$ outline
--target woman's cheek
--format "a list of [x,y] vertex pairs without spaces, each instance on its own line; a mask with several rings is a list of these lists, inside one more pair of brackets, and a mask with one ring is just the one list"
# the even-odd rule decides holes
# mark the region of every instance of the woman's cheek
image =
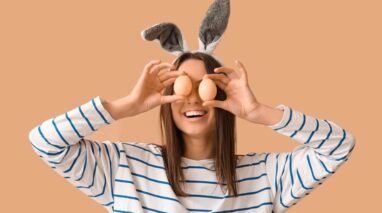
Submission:
[[171,106],[173,118],[175,122],[175,123],[179,129],[180,122],[181,124],[182,118],[180,112],[180,108],[181,107],[177,106],[177,104],[172,104]]

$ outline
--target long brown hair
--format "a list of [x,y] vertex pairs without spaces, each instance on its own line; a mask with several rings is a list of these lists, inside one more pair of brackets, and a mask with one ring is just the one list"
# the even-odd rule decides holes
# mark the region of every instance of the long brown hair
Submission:
[[[232,113],[221,108],[215,107],[215,121],[217,141],[214,141],[215,152],[214,161],[215,165],[216,177],[218,184],[227,184],[228,191],[230,195],[237,196],[236,171],[237,156],[235,155],[236,151],[236,140],[235,117]],[[160,122],[162,149],[162,155],[167,176],[171,186],[176,195],[181,196],[187,196],[188,194],[182,190],[180,183],[185,182],[183,171],[181,167],[181,158],[185,152],[185,147],[181,131],[176,126],[172,116],[170,103],[160,105]],[[223,66],[217,60],[210,55],[199,52],[185,52],[178,57],[173,63],[176,67],[177,70],[184,61],[191,59],[195,59],[203,61],[208,74],[214,73],[214,68]],[[218,87],[215,100],[225,100],[226,96],[225,92]],[[169,95],[173,94],[173,84],[164,89],[164,95]]]

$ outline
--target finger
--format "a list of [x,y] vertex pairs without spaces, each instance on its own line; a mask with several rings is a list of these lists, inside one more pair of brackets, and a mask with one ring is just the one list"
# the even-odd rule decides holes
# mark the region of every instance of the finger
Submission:
[[244,66],[239,60],[235,60],[235,62],[239,69],[240,76],[242,75],[246,77],[247,76],[247,72]]
[[166,72],[170,70],[171,69],[173,69],[175,65],[169,64],[171,63],[163,62],[159,64],[153,66],[150,72],[150,74],[157,75],[158,75],[158,73],[162,71],[166,71]]
[[162,61],[160,60],[154,60],[150,61],[150,62],[146,64],[144,68],[145,72],[149,72],[153,66],[160,63]]
[[160,63],[162,64],[155,65],[152,68],[150,72],[150,74],[157,75],[159,71],[161,71],[163,69],[168,68],[166,69],[173,68],[174,65],[170,63],[164,62]]
[[220,81],[215,81],[215,84],[220,88],[225,91],[225,90],[227,86],[227,85],[223,83]]
[[173,67],[168,68],[170,69],[164,69],[160,70],[157,74],[159,76],[167,72],[174,71],[176,71],[176,67],[174,64]]
[[171,77],[173,78],[170,78],[162,82],[162,85],[165,87],[167,87],[174,83],[174,82],[176,79],[176,77]]
[[218,74],[207,74],[202,77],[204,78],[209,78],[213,80],[218,80],[225,84],[228,84],[230,80],[226,75]]
[[204,101],[202,104],[203,106],[208,107],[218,107],[224,109],[228,111],[228,110],[226,106],[226,101],[214,100],[210,100],[212,101]]
[[228,77],[233,76],[237,76],[237,74],[235,70],[231,68],[227,67],[217,67],[219,68],[215,68],[214,71],[216,73],[225,73]]
[[158,75],[159,80],[163,82],[164,81],[168,79],[173,77],[177,77],[185,73],[183,72],[185,71],[179,70],[175,71],[173,71],[165,72],[159,76]]
[[[219,79],[213,79],[211,77],[211,80],[213,80],[216,85],[220,88],[225,91],[225,89],[227,86],[228,85]],[[209,78],[206,76],[204,77],[202,78]]]
[[166,96],[161,96],[161,104],[171,103],[172,102],[176,102],[184,100],[185,97],[181,95],[164,95]]
[[[172,85],[174,83],[178,76],[173,76],[175,77],[171,77],[163,81],[161,81],[162,88],[161,89],[161,90],[167,87]],[[181,72],[183,72],[182,70]]]

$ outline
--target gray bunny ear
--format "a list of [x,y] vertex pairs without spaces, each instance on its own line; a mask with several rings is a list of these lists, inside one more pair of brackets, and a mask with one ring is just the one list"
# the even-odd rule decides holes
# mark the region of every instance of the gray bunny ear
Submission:
[[202,23],[199,30],[199,51],[209,53],[207,54],[212,54],[217,45],[221,39],[224,32],[227,27],[230,13],[230,0],[215,0],[210,6]]
[[160,23],[146,29],[141,32],[141,36],[144,40],[151,41],[155,40],[155,39],[159,40],[161,47],[172,54],[177,55],[182,54],[180,53],[188,51],[187,43],[184,39],[180,30],[175,24],[171,23],[163,22],[165,23]]

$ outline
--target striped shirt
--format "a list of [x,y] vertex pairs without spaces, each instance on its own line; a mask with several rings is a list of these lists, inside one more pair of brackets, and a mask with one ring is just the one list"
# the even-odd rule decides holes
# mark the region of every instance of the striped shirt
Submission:
[[168,182],[159,145],[130,141],[124,142],[100,141],[85,139],[86,136],[115,121],[104,107],[102,98],[98,96],[67,112],[42,122],[30,131],[29,138],[33,149],[37,155],[60,175],[92,199],[106,208],[110,212],[171,212],[175,213],[192,212],[283,212],[294,205],[333,174],[349,157],[355,145],[355,138],[348,132],[332,121],[312,117],[283,104],[279,104],[276,108],[283,110],[283,118],[277,123],[269,126],[273,131],[289,137],[299,143],[291,152],[275,153],[258,153],[252,152],[239,156],[237,167],[238,197],[229,196],[226,185],[218,185],[214,169],[214,159],[194,160],[183,157],[181,163],[185,178],[185,191],[191,196],[183,197],[175,194]]

